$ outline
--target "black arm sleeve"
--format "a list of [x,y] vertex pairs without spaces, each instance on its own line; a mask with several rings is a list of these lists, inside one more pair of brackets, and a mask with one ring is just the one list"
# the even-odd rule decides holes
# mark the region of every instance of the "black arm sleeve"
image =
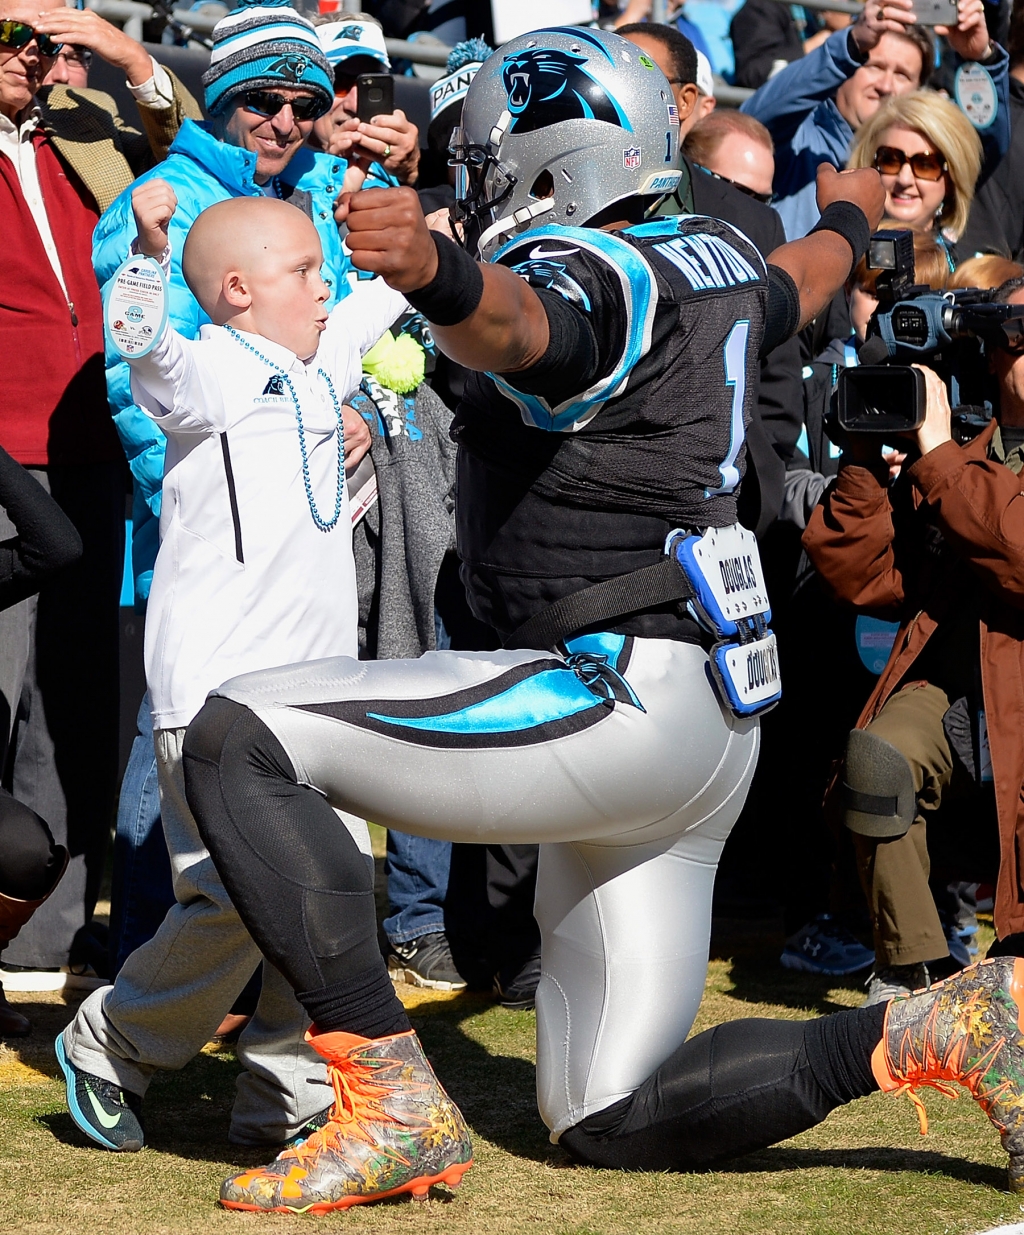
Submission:
[[82,554],[82,545],[77,530],[58,505],[30,474],[0,448],[0,502],[17,532],[15,536],[0,542],[0,609],[5,609],[36,592],[46,577],[76,561]]
[[768,265],[769,296],[764,333],[759,354],[762,358],[797,332],[800,322],[800,302],[798,289],[791,276],[780,267]]
[[547,351],[536,363],[527,369],[503,375],[506,381],[517,390],[544,398],[552,407],[590,387],[602,374],[597,340],[588,316],[567,301],[558,292],[534,287],[548,318],[550,336]]

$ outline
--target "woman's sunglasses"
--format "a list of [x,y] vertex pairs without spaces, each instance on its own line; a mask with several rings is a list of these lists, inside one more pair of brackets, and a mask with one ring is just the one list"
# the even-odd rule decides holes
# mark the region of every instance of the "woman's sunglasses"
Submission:
[[898,175],[905,164],[909,164],[915,179],[934,182],[941,180],[947,169],[947,162],[939,153],[916,153],[909,156],[901,149],[890,146],[880,146],[874,155],[873,166],[879,173],[889,175]]
[[241,95],[241,103],[248,111],[267,117],[277,115],[286,105],[290,105],[296,121],[314,120],[320,117],[325,111],[323,100],[317,97],[309,97],[287,98],[274,92],[262,90],[248,90]]
[[41,56],[55,57],[64,45],[54,41],[47,35],[37,32],[30,24],[12,20],[1,20],[0,25],[0,45],[18,51],[35,39]]

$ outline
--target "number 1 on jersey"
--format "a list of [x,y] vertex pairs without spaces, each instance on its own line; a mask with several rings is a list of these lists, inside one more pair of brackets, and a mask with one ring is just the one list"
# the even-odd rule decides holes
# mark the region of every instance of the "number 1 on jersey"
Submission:
[[745,437],[744,410],[746,375],[746,354],[750,325],[749,320],[740,320],[735,323],[726,340],[723,353],[725,385],[732,388],[732,396],[730,422],[730,443],[728,453],[718,468],[723,482],[719,488],[705,490],[705,497],[731,494],[739,484],[741,478],[735,462]]

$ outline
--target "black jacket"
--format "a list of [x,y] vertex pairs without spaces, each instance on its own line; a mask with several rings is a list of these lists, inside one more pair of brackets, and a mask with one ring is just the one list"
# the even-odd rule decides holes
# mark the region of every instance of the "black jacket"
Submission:
[[735,58],[734,85],[757,89],[768,79],[774,61],[782,60],[790,62],[803,56],[802,40],[788,6],[776,0],[747,0],[731,20],[730,32]]
[[1010,89],[1011,137],[1009,150],[975,197],[967,227],[957,245],[961,256],[970,256],[977,252],[998,252],[1019,262],[1024,254],[1024,84],[1011,74],[1009,85]]
[[36,593],[51,575],[73,564],[82,555],[82,544],[78,532],[62,509],[31,474],[0,448],[0,502],[15,530],[15,535],[0,541],[0,611]]

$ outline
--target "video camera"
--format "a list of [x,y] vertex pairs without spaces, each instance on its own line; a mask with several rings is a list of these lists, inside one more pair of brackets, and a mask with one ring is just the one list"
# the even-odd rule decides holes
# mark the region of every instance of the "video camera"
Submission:
[[839,428],[847,433],[900,434],[919,428],[925,418],[925,383],[923,373],[909,366],[916,362],[932,368],[945,381],[954,413],[953,436],[962,443],[977,435],[990,419],[996,394],[994,378],[988,370],[987,356],[991,348],[1019,349],[1024,343],[1024,306],[990,303],[988,291],[974,288],[941,293],[913,283],[915,272],[913,234],[906,229],[875,232],[869,243],[868,266],[881,271],[875,284],[879,305],[868,325],[867,337],[859,353],[860,365],[843,370],[838,382],[837,415]]

